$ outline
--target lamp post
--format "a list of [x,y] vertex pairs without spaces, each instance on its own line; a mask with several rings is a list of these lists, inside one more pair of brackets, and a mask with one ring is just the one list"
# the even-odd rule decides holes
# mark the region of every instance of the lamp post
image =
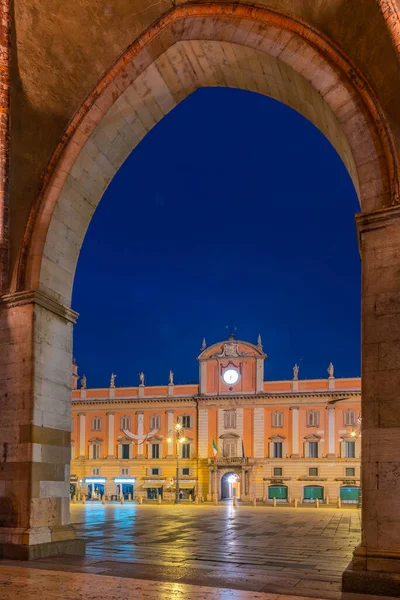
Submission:
[[[362,467],[361,465],[362,461],[361,448],[361,444],[360,447],[360,482],[358,499],[357,504],[357,508],[362,508],[362,473],[361,471]],[[358,435],[361,439],[361,432],[362,418],[361,414],[360,414],[357,420],[357,425]],[[353,431],[352,430],[351,434],[353,437],[357,437],[357,432]]]
[[[179,476],[179,444],[184,443],[185,439],[181,423],[177,422],[174,428],[176,441],[176,480],[175,484],[176,488],[175,493],[175,504],[179,504],[180,502]],[[171,442],[173,438],[171,434],[167,441]]]

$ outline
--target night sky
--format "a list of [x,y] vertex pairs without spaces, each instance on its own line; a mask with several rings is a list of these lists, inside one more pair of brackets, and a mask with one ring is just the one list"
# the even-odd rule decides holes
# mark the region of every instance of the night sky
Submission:
[[198,382],[197,358],[204,335],[208,345],[227,338],[226,325],[232,321],[237,327],[236,337],[255,343],[260,332],[267,357],[265,379],[291,379],[293,363],[300,361],[300,379],[326,377],[329,361],[334,363],[336,377],[360,376],[360,266],[353,215],[359,210],[355,190],[340,157],[322,134],[305,118],[279,102],[251,92],[221,88],[198,89],[169,114],[144,138],[115,176],[96,211],[84,241],[76,273],[72,307],[81,314],[74,332],[74,352],[81,374],[86,373],[89,387],[108,386],[111,371],[117,373],[116,386],[138,385],[138,372],[144,370],[147,385],[166,384],[170,368],[175,372],[175,383]]

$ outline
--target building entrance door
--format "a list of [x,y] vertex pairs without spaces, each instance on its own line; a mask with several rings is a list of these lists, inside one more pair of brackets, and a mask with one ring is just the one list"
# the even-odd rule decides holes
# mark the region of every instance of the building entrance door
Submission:
[[234,497],[239,497],[239,488],[240,484],[238,475],[234,472],[229,472],[224,474],[221,480],[221,500],[227,499],[231,499]]

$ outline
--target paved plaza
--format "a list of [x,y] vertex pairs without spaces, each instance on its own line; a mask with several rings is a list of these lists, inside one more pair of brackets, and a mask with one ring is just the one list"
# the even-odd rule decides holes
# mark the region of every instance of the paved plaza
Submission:
[[[87,503],[87,505],[71,505],[71,516],[80,536],[87,540],[86,558],[62,557],[39,560],[29,564],[29,568],[78,572],[165,582],[171,582],[251,591],[329,599],[341,599],[341,574],[351,559],[352,550],[359,543],[360,529],[360,511],[356,509],[263,507],[241,506],[235,509],[230,505],[152,505]],[[2,566],[16,566],[16,562],[0,561]]]

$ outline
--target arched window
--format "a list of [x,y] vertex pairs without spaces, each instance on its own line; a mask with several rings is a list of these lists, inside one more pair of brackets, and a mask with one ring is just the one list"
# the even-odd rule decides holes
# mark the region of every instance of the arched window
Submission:
[[225,410],[224,413],[224,425],[225,429],[235,429],[236,427],[236,411],[237,410],[234,409],[230,410]]
[[150,428],[153,429],[159,429],[161,425],[161,422],[160,415],[152,415],[150,421]]
[[272,413],[272,427],[275,428],[282,428],[284,425],[284,413],[280,411],[276,411]]
[[318,427],[320,423],[320,415],[319,411],[311,410],[307,412],[307,426],[310,427]]
[[353,409],[349,409],[345,411],[344,410],[343,416],[344,422],[344,426],[355,426],[357,418],[356,411],[352,410]]
[[95,431],[100,431],[102,428],[102,419],[99,417],[96,416],[92,418],[92,430]]
[[122,416],[121,419],[121,430],[130,430],[131,425],[131,421],[130,417],[126,416]]

